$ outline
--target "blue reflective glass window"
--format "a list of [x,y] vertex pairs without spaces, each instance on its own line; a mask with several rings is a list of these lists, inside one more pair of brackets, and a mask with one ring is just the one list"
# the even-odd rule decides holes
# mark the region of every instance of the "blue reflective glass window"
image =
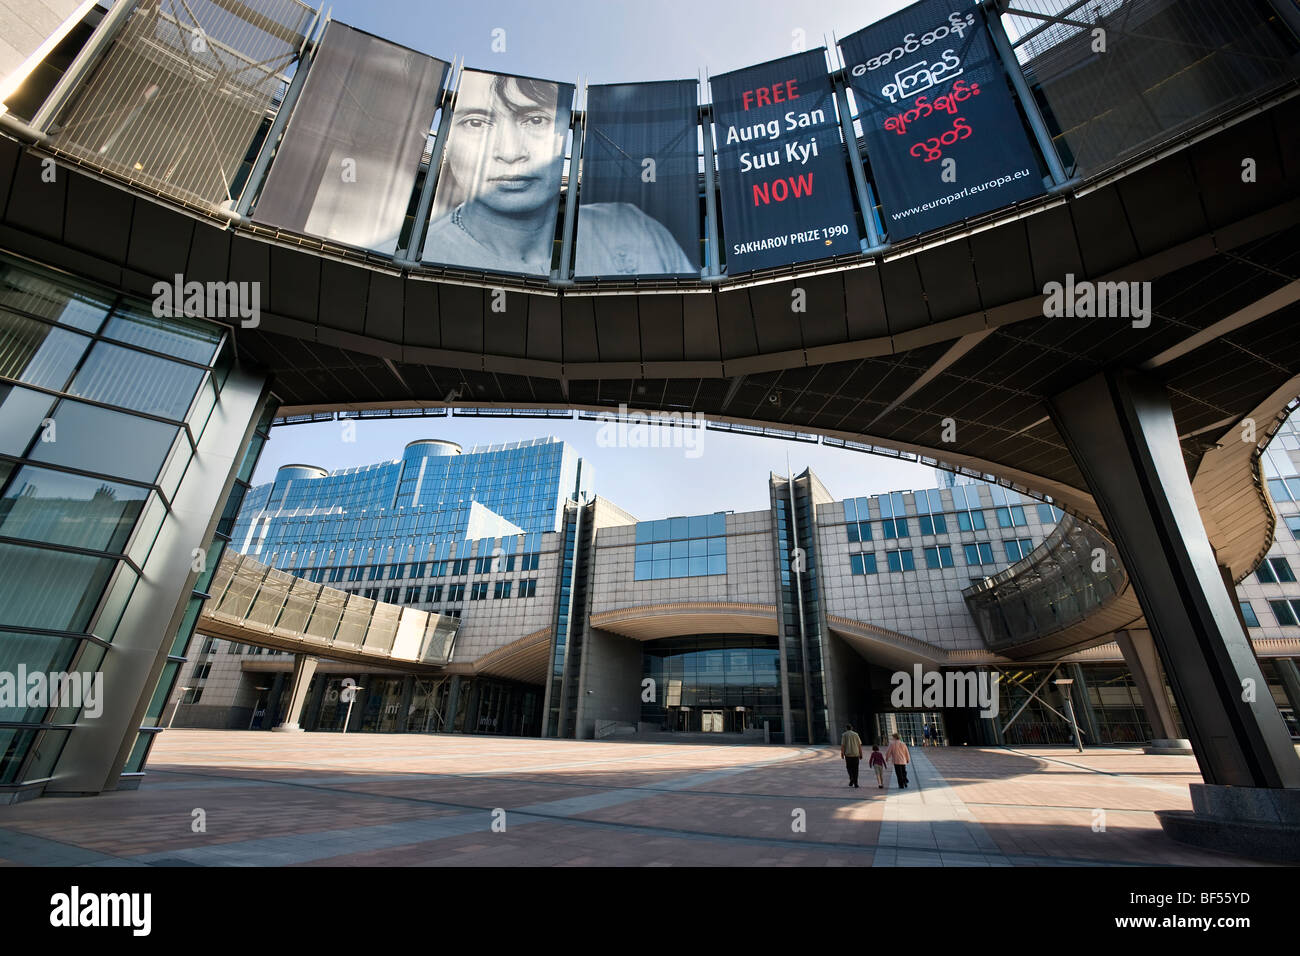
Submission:
[[669,519],[669,533],[668,537],[672,539],[680,539],[688,537],[689,524],[688,519],[684,517],[677,517]]
[[971,516],[969,512],[961,511],[957,513],[958,528],[962,531],[968,531],[972,530]]
[[982,563],[987,563],[991,564],[993,561],[993,555],[991,543],[978,543],[979,551]]
[[932,517],[927,514],[918,516],[918,522],[919,534],[924,535],[932,535],[934,532]]
[[57,441],[36,443],[30,456],[36,460],[80,468],[132,480],[151,481],[155,479],[180,427],[148,420],[118,412],[64,400],[54,413]]
[[863,556],[860,554],[850,554],[850,566],[852,575],[861,575],[864,573],[863,568]]
[[1007,561],[1014,562],[1020,560],[1021,556],[1019,542],[1014,540],[1004,541],[1004,545]]
[[909,536],[908,523],[907,518],[900,517],[895,519],[896,530],[898,538]]
[[937,569],[941,566],[937,548],[933,547],[927,547],[923,549],[927,569]]
[[0,535],[118,553],[125,544],[148,495],[148,489],[49,470],[26,467],[17,474],[0,502]]
[[1011,506],[1012,518],[1015,526],[1021,526],[1026,525],[1027,521],[1023,506]]
[[845,520],[848,522],[855,522],[857,519],[857,514],[856,501],[853,499],[846,499],[844,503]]
[[903,571],[913,571],[915,568],[913,554],[911,550],[900,551]]
[[669,558],[671,545],[666,540],[652,545],[652,558],[655,560],[664,560]]
[[670,558],[676,559],[681,558],[686,558],[689,553],[689,542],[685,540],[675,540],[670,543]]
[[3,343],[0,353],[0,375],[28,383],[58,390],[64,388],[91,340],[73,332],[0,310],[0,339]]
[[1278,582],[1295,582],[1296,579],[1287,559],[1282,557],[1276,558],[1269,558],[1267,562],[1272,568]]
[[860,521],[858,525],[860,541],[872,541],[872,535],[871,524],[866,521]]
[[1283,502],[1291,500],[1291,496],[1284,479],[1268,479],[1268,485],[1272,496],[1275,501]]
[[977,547],[973,544],[965,544],[963,547],[966,563],[969,565],[978,565],[980,562]]
[[995,509],[995,513],[999,527],[1012,527],[1010,512],[1006,507],[1000,507]]
[[670,527],[668,519],[660,519],[653,522],[653,535],[652,540],[657,541],[662,541],[667,540],[670,536]]
[[708,573],[708,556],[693,556],[688,559],[688,574],[692,576],[705,575]]
[[0,454],[22,455],[36,433],[42,429],[42,424],[55,400],[49,395],[0,383]]
[[902,570],[900,552],[894,551],[890,551],[886,553],[887,559],[887,564],[890,571],[898,572]]
[[[652,545],[648,544],[638,544],[635,549],[635,561],[640,562],[651,560],[653,556],[653,552]],[[513,564],[513,555],[511,562]]]
[[850,542],[858,542],[860,538],[857,522],[850,522],[845,526],[846,530],[847,540]]
[[693,516],[688,519],[689,537],[706,537],[709,533],[709,516],[705,515]]
[[682,577],[687,576],[688,562],[687,558],[684,557],[680,558],[673,558],[670,562],[671,567],[670,574],[671,577]]
[[141,314],[119,314],[110,318],[102,333],[105,337],[205,365],[211,361],[221,337],[220,327],[183,317],[156,318]]
[[1300,516],[1292,516],[1285,519],[1287,527],[1292,533],[1295,538],[1300,539]]
[[726,515],[723,513],[716,513],[709,516],[708,534],[713,535],[726,535]]
[[110,558],[100,558],[51,550],[0,544],[0,624],[56,630],[81,631],[86,627],[117,561]]
[[1239,604],[1243,618],[1247,627],[1260,627],[1260,624],[1252,606],[1249,601],[1240,601]]
[[655,560],[653,563],[653,579],[659,579],[670,577],[670,562],[666,559],[661,560]]
[[1292,607],[1288,601],[1284,600],[1276,600],[1269,602],[1277,621],[1280,626],[1293,626],[1297,624],[1297,620]]
[[708,539],[708,553],[710,556],[719,555],[725,557],[726,553],[726,537],[716,537]]
[[1295,500],[1300,501],[1300,478],[1286,478],[1285,480],[1290,493],[1290,497]]
[[946,518],[942,515],[937,514],[933,516],[933,525],[935,534],[946,534],[947,532]]
[[68,389],[70,394],[174,420],[183,420],[204,375],[202,370],[100,341],[93,348]]
[[693,558],[698,556],[702,557],[707,555],[708,551],[708,539],[704,538],[696,538],[688,541],[689,551],[689,556]]
[[877,574],[877,556],[873,553],[863,553],[864,565],[864,572],[867,574]]
[[708,574],[712,575],[717,574],[726,574],[726,558],[725,554],[717,555],[711,554],[708,558]]
[[636,524],[635,539],[637,543],[646,543],[653,540],[653,522],[640,522]]

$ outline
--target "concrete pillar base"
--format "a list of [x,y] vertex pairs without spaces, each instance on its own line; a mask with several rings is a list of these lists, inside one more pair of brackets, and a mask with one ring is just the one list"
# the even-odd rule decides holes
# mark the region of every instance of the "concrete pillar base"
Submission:
[[290,725],[286,724],[282,724],[272,728],[272,732],[286,732],[301,733],[305,732],[301,727],[296,724]]
[[1300,790],[1191,784],[1190,788],[1194,810],[1190,811],[1156,811],[1165,834],[1180,843],[1227,854],[1277,862],[1300,863]]
[[1163,755],[1194,755],[1191,741],[1187,739],[1152,739],[1149,745],[1143,747],[1144,754]]

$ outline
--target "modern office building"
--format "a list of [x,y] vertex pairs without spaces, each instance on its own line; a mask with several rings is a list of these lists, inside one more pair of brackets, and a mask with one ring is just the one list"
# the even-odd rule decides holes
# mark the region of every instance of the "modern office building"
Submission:
[[[133,786],[187,654],[194,621],[209,615],[209,589],[232,607],[248,578],[215,572],[270,421],[381,412],[491,408],[565,414],[632,408],[910,457],[1051,499],[1066,515],[1041,541],[1014,524],[1014,507],[980,497],[902,495],[848,511],[811,474],[771,483],[770,509],[725,517],[723,528],[638,524],[603,498],[565,503],[560,522],[530,530],[526,512],[437,498],[403,465],[356,481],[398,481],[389,509],[437,508],[457,537],[456,563],[536,546],[552,558],[550,582],[519,598],[519,578],[443,580],[487,613],[466,614],[453,649],[442,616],[352,594],[343,635],[362,632],[447,680],[431,693],[446,722],[508,696],[509,720],[545,734],[588,736],[616,727],[679,721],[715,730],[759,714],[778,722],[766,682],[774,639],[782,689],[778,731],[786,739],[819,739],[850,715],[880,711],[873,676],[909,663],[949,669],[1000,665],[1029,674],[1021,722],[1044,706],[1059,662],[1072,666],[1121,647],[1156,740],[1178,737],[1180,715],[1204,777],[1196,815],[1161,818],[1182,840],[1297,816],[1300,766],[1282,715],[1267,695],[1242,695],[1290,657],[1285,569],[1266,560],[1286,535],[1260,475],[1260,454],[1300,387],[1294,262],[1300,248],[1300,13],[1294,0],[1120,0],[1071,6],[928,0],[876,23],[823,24],[844,39],[798,55],[800,89],[825,104],[789,135],[815,135],[818,201],[803,180],[746,181],[738,126],[749,90],[793,82],[787,49],[755,51],[754,85],[685,79],[629,99],[652,119],[608,112],[600,92],[472,69],[332,21],[300,0],[119,1],[103,10],[65,0],[5,0],[0,54],[0,247],[14,284],[0,354],[10,568],[0,606],[0,682],[19,668],[83,665],[109,688],[103,714],[24,699],[0,715],[0,799]],[[523,90],[546,113],[553,152],[533,182],[479,193],[479,158],[498,151],[455,132],[457,108]],[[660,655],[668,687],[657,701],[623,692],[654,669],[644,651],[661,641],[720,635],[734,650],[742,701],[683,703],[688,654]],[[378,589],[378,579],[327,581],[338,567],[401,567],[411,556],[369,553],[383,530],[354,512],[290,568],[327,576],[304,606],[338,608],[338,585]],[[608,144],[665,132],[661,169],[673,187],[642,191],[658,217],[606,188],[624,176]],[[880,584],[968,583],[962,596],[984,645],[966,644],[948,596],[916,595],[920,616],[894,631]],[[880,70],[908,32],[933,39],[963,36],[961,69]],[[508,255],[474,238],[479,198],[529,213]],[[291,550],[317,514],[240,529],[250,544]],[[982,133],[961,139],[957,118],[895,104],[904,87],[965,111]],[[1023,557],[971,584],[966,546]],[[997,536],[951,530],[962,513],[1013,513]],[[1263,629],[1282,635],[1259,640],[1225,582],[1264,589],[1246,599]],[[951,187],[926,164],[965,150]],[[300,657],[290,710],[297,716],[311,666]],[[418,689],[399,683],[398,715],[417,712]],[[517,624],[479,631],[477,622],[510,607]],[[493,689],[488,680],[535,687],[531,700]],[[746,225],[746,196],[776,218]],[[105,484],[31,479],[37,469]],[[923,161],[902,130],[936,144]],[[696,675],[715,673],[713,657],[690,658]],[[85,521],[52,519],[83,504]]]
[[[332,473],[296,464],[280,468],[274,482],[251,489],[234,524],[234,547],[270,565],[350,593],[460,618],[453,660],[439,678],[322,660],[297,722],[307,730],[341,730],[349,711],[339,702],[346,678],[360,686],[348,729],[592,737],[610,734],[709,733],[801,742],[834,740],[841,722],[918,738],[923,723],[939,726],[952,743],[1068,743],[1072,733],[1053,678],[1069,677],[1085,741],[1129,744],[1184,736],[1162,672],[1150,673],[1150,636],[1138,630],[1079,653],[1015,662],[989,651],[977,609],[963,592],[1034,561],[1034,552],[1064,526],[1055,506],[967,476],[947,487],[838,500],[812,473],[770,478],[770,509],[640,521],[592,493],[591,466],[562,441],[542,439],[468,450],[433,440],[412,443],[398,460]],[[1286,526],[1258,571],[1237,592],[1271,691],[1297,737],[1294,657],[1300,649],[1300,549],[1287,482],[1299,493],[1300,430],[1288,421],[1263,459]],[[185,691],[174,707],[179,726],[270,728],[285,719],[293,659],[284,653],[208,637],[180,678]],[[919,664],[927,671],[980,669],[1000,675],[1001,703],[997,718],[981,719],[968,709],[893,702],[894,676]],[[489,508],[513,514],[512,526]]]

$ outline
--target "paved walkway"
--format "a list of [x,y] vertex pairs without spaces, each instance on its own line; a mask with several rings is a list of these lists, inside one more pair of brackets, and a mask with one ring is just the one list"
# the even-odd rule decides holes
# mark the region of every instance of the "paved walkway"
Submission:
[[864,766],[861,790],[849,790],[837,747],[729,746],[420,735],[355,735],[173,730],[157,741],[141,790],[84,799],[42,799],[0,809],[0,865],[147,866],[675,865],[972,866],[1113,864],[1228,865],[1247,862],[1184,848],[1164,837],[1152,810],[1190,807],[1187,784],[1199,780],[1192,757],[1150,757],[1137,750],[1118,750],[915,748],[910,788],[876,790],[873,775]]

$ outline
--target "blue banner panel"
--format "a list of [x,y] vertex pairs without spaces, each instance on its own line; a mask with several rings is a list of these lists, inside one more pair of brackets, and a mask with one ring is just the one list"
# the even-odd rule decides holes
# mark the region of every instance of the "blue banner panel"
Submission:
[[588,90],[575,256],[575,277],[602,277],[626,275],[699,275],[701,222],[698,183],[698,80],[591,86]]
[[255,221],[390,255],[396,248],[449,64],[332,21],[327,27],[255,209]]
[[569,129],[574,85],[471,70],[463,71],[460,80],[422,256],[423,261],[478,270],[541,276],[550,275],[556,247],[555,233],[567,134]]
[[923,0],[839,42],[859,114],[889,238],[896,241],[1038,195],[1044,191],[1038,157],[1026,133],[989,34],[983,9],[966,0]]
[[732,274],[861,251],[860,240],[833,93],[822,48],[711,78],[727,271]]

